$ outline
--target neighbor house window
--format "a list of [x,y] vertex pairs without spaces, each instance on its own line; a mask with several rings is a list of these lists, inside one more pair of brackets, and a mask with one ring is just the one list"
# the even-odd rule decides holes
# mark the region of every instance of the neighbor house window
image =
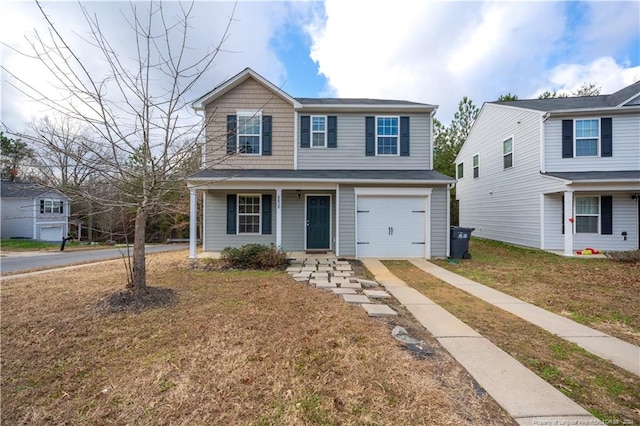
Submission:
[[576,156],[598,156],[599,134],[599,120],[595,119],[589,119],[587,120],[575,120],[575,150]]
[[261,203],[261,195],[238,195],[238,234],[260,234]]
[[600,214],[600,197],[576,197],[575,215],[576,233],[599,233],[598,227]]
[[326,116],[311,116],[311,147],[326,147],[327,134],[326,129]]
[[479,176],[479,154],[477,154],[473,156],[473,176],[474,178],[478,178]]
[[464,164],[462,161],[461,163],[457,164],[457,172],[456,174],[458,179],[460,179],[464,177]]
[[376,145],[377,143],[376,151],[377,155],[398,155],[399,117],[377,117],[376,130]]
[[63,213],[63,201],[57,200],[46,199],[42,199],[40,202],[40,214],[59,214]]
[[503,167],[504,169],[511,168],[513,165],[513,138],[510,138],[504,141],[503,142]]
[[238,135],[237,152],[243,154],[248,154],[261,155],[261,115],[258,113],[239,113],[238,118],[237,131]]

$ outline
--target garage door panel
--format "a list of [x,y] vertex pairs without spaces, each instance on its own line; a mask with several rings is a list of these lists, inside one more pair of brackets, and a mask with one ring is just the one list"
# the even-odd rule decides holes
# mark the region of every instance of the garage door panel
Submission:
[[393,257],[397,258],[408,257],[424,257],[426,244],[425,239],[426,214],[425,207],[426,197],[360,196],[358,200],[357,230],[358,256],[363,257]]

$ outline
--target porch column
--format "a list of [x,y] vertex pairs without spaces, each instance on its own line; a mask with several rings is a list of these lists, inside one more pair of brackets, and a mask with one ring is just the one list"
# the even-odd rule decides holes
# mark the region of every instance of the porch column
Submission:
[[282,246],[282,188],[276,188],[276,247],[281,248]]
[[197,198],[195,189],[190,189],[190,215],[189,219],[190,223],[190,235],[189,239],[190,251],[189,258],[196,258],[197,236]]
[[564,224],[565,222],[564,230],[565,228],[564,237],[564,256],[573,256],[573,232],[574,228],[573,223],[573,191],[564,191]]

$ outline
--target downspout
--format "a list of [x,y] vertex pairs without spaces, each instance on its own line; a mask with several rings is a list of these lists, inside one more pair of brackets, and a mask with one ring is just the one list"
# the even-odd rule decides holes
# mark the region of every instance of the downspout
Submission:
[[454,188],[456,183],[447,184],[446,208],[446,239],[445,237],[446,243],[446,256],[450,258],[450,240],[451,218],[450,193],[452,188]]
[[296,170],[298,169],[298,116],[298,112],[294,110],[294,134],[293,136],[294,148],[293,169]]
[[433,171],[434,163],[434,136],[433,121],[436,110],[433,110],[430,114],[430,137],[431,147],[430,160],[429,169]]
[[546,120],[550,117],[550,113],[546,112],[540,116],[539,138],[540,140],[540,169],[541,173],[546,173],[546,144],[545,138],[544,127]]

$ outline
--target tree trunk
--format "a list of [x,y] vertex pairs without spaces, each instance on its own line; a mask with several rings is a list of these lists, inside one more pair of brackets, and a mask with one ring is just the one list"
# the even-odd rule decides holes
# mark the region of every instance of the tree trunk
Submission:
[[133,258],[132,287],[134,294],[139,295],[146,291],[145,236],[147,213],[145,207],[138,207],[136,214],[134,236]]

